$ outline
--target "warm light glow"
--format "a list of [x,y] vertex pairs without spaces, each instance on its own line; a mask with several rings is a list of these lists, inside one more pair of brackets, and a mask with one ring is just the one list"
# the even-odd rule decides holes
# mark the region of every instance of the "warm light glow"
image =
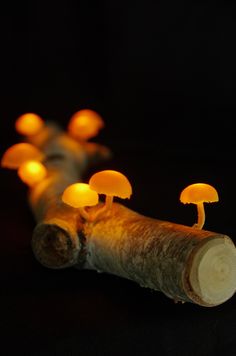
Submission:
[[105,170],[94,174],[90,179],[89,182],[90,187],[95,190],[100,194],[103,194],[111,196],[116,196],[124,199],[126,198],[130,198],[130,197],[132,193],[132,188],[130,183],[126,177],[126,176],[119,172],[112,170]]
[[44,122],[41,117],[36,114],[32,113],[28,113],[21,115],[17,120],[15,124],[16,131],[21,134],[27,136],[35,135],[35,134],[39,133],[43,126],[44,126]]
[[180,201],[185,204],[188,203],[195,203],[195,204],[203,202],[217,202],[219,199],[218,194],[215,188],[212,186],[208,184],[202,183],[196,183],[188,186],[182,191],[180,197]]
[[205,214],[204,203],[207,202],[217,202],[219,199],[218,194],[215,188],[212,186],[208,184],[202,183],[196,183],[188,186],[182,191],[180,197],[180,201],[185,204],[187,203],[191,203],[196,204],[197,208],[198,218],[197,223],[196,223],[192,226],[197,229],[202,229],[205,223]]
[[16,169],[20,167],[20,165],[29,160],[35,160],[39,161],[43,160],[44,156],[36,147],[28,143],[19,143],[12,146],[6,150],[2,158],[1,162],[1,166],[5,168]]
[[87,109],[83,110],[81,110],[75,113],[71,118],[68,127],[68,131],[71,136],[79,140],[87,140],[97,135],[100,129],[104,127],[104,123],[101,117],[95,111]]
[[87,206],[93,206],[98,204],[98,195],[95,191],[90,188],[88,184],[84,183],[76,183],[67,187],[63,193],[62,197],[62,201],[67,204],[75,208],[79,208]]
[[24,183],[25,183],[30,186],[33,186],[41,181],[46,177],[47,173],[47,171],[44,165],[39,162],[35,161],[28,161],[24,163],[19,167],[18,171],[18,175]]

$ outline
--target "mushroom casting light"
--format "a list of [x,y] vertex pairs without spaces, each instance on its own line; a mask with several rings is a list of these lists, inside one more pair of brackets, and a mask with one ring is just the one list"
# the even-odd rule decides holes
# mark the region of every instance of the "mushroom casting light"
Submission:
[[32,187],[43,180],[47,175],[47,170],[43,164],[37,161],[36,161],[30,160],[32,161],[27,161],[22,164],[19,168],[17,173],[21,180],[29,186]]
[[98,204],[98,196],[97,192],[91,189],[88,184],[84,183],[76,183],[67,187],[64,191],[62,195],[62,201],[66,204],[74,208],[78,208],[81,216],[86,220],[89,221],[91,218],[89,214],[85,209],[86,206],[93,206]]
[[[57,125],[45,124],[38,135],[29,135],[25,138],[43,151],[47,165],[47,176],[42,182],[30,186],[28,198],[37,223],[33,233],[31,245],[36,259],[44,266],[57,269],[74,266],[78,269],[90,269],[114,274],[135,281],[141,286],[162,292],[176,301],[191,302],[204,306],[212,307],[220,304],[232,297],[236,290],[236,249],[232,240],[225,235],[150,218],[137,213],[120,204],[114,203],[106,210],[106,203],[100,210],[100,205],[85,209],[91,203],[83,201],[85,206],[77,209],[84,209],[85,215],[79,214],[62,202],[62,192],[71,184],[81,180],[81,176],[89,163],[96,163],[100,160],[108,157],[104,152],[104,146],[92,143],[92,151],[90,144],[84,141],[82,145],[65,133]],[[122,198],[130,197],[132,189],[128,180],[127,189]],[[114,182],[106,181],[106,185],[109,189],[108,195],[114,187]],[[96,191],[95,206],[98,199]],[[94,216],[102,218],[94,220]],[[74,192],[71,200],[75,198]],[[85,193],[84,198],[89,198]],[[27,166],[28,162],[22,163]],[[103,215],[98,214],[103,211]]]
[[38,115],[34,113],[26,113],[22,115],[16,120],[15,125],[16,131],[22,135],[27,136],[32,136],[39,133],[42,129],[44,125],[44,122],[42,118]]
[[33,160],[42,161],[44,158],[44,154],[36,147],[28,143],[18,143],[8,148],[3,155],[1,162],[1,166],[4,168],[13,169],[17,169],[21,166],[20,165],[29,160]]
[[99,216],[112,207],[113,197],[118,197],[124,199],[129,199],[132,193],[132,187],[129,181],[125,175],[120,172],[112,170],[103,170],[92,175],[89,181],[89,186],[99,194],[105,194],[105,203],[104,207],[98,210],[94,218],[96,220]]
[[219,200],[218,194],[215,188],[212,186],[208,184],[204,183],[196,183],[188,186],[182,191],[180,197],[180,201],[185,204],[192,203],[197,205],[198,219],[197,223],[192,226],[195,228],[200,229],[204,226],[205,220],[205,214],[204,203],[207,202],[207,203],[216,202]]
[[83,141],[85,141],[91,138],[96,136],[100,130],[104,127],[104,123],[100,115],[95,112],[95,111],[87,109],[85,109],[77,112],[72,116],[70,120],[68,125],[68,129],[69,135],[74,138]]

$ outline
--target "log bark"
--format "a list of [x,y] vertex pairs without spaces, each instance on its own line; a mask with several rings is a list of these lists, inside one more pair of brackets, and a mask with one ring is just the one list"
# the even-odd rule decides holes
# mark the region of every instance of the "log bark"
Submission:
[[44,163],[48,172],[47,178],[29,190],[29,202],[35,218],[38,223],[34,231],[32,241],[32,247],[36,258],[45,266],[52,268],[63,268],[72,266],[79,263],[84,260],[84,242],[79,231],[82,230],[82,218],[78,215],[78,211],[68,206],[62,202],[61,197],[64,190],[67,186],[76,182],[81,181],[81,177],[90,164],[94,164],[104,159],[108,159],[111,155],[110,150],[104,146],[94,143],[85,143],[81,144],[72,139],[54,124],[49,123],[43,131],[27,140],[42,150],[45,155],[45,159]]
[[[79,144],[55,127],[50,126],[30,141],[40,148],[46,155],[45,164],[48,170],[48,178],[29,191],[29,201],[37,222],[32,239],[33,252],[42,265],[51,268],[64,268],[72,266],[110,273],[133,280],[142,286],[160,291],[176,301],[191,302],[204,306],[213,306],[221,304],[233,296],[236,289],[236,249],[231,239],[227,236],[221,234],[145,217],[119,204],[115,203],[109,211],[96,222],[87,222],[79,215],[78,211],[65,205],[61,200],[61,196],[64,190],[68,185],[81,180],[82,175],[89,163],[94,162],[109,156],[109,150],[102,146],[95,144]],[[91,209],[91,213],[100,208],[101,205]]]
[[[191,302],[206,306],[211,306],[219,304],[227,300],[234,294],[236,285],[236,253],[234,244],[228,236],[217,233],[197,229],[169,222],[146,217],[132,211],[119,204],[113,204],[113,209],[102,219],[95,224],[88,223],[84,225],[84,233],[86,241],[87,259],[84,267],[115,274],[135,281],[144,287],[150,288],[161,291],[166,295],[176,301]],[[206,273],[208,281],[204,281]],[[210,258],[206,255],[210,253]]]

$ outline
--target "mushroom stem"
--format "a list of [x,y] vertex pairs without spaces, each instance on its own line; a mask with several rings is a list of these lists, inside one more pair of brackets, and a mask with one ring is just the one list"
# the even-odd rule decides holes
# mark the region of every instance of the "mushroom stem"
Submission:
[[81,207],[79,209],[78,207],[80,215],[87,221],[88,221],[92,220],[90,219],[90,215],[88,213],[85,209],[86,208]]
[[113,200],[113,196],[106,195],[105,202],[105,204],[95,212],[94,212],[92,216],[90,216],[90,221],[94,222],[98,220],[98,218],[100,218],[106,211],[111,209],[112,207]]
[[205,221],[205,216],[204,203],[202,202],[197,204],[198,221],[197,223],[193,225],[194,228],[201,229],[203,228]]
[[113,201],[113,196],[107,195],[106,195],[105,201],[105,205],[106,209],[111,209]]

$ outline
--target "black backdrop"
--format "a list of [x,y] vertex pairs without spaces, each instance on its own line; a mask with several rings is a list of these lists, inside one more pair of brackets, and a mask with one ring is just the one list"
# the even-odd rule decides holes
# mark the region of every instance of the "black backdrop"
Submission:
[[[200,181],[214,185],[219,192],[220,202],[206,207],[206,229],[228,234],[236,242],[235,207],[235,131],[234,127],[235,107],[235,4],[231,1],[119,1],[84,1],[52,2],[34,1],[27,3],[9,1],[6,7],[1,7],[0,16],[1,76],[0,135],[1,155],[8,146],[20,140],[14,130],[14,122],[21,113],[32,111],[47,119],[55,120],[65,128],[70,117],[76,111],[83,108],[95,109],[104,118],[106,126],[95,140],[110,147],[113,152],[112,160],[90,169],[107,168],[116,169],[126,173],[133,185],[133,197],[124,204],[143,214],[161,219],[189,225],[193,224],[196,212],[193,206],[183,206],[179,201],[180,191],[188,184]],[[222,305],[211,309],[189,304],[176,305],[162,294],[141,288],[133,283],[114,276],[70,269],[62,271],[47,270],[36,262],[30,248],[31,235],[35,224],[26,202],[26,189],[17,178],[15,172],[1,170],[1,240],[0,257],[1,302],[0,306],[1,346],[10,353],[16,346],[18,354],[35,355],[211,355],[218,354],[235,355],[236,301],[234,297]]]

